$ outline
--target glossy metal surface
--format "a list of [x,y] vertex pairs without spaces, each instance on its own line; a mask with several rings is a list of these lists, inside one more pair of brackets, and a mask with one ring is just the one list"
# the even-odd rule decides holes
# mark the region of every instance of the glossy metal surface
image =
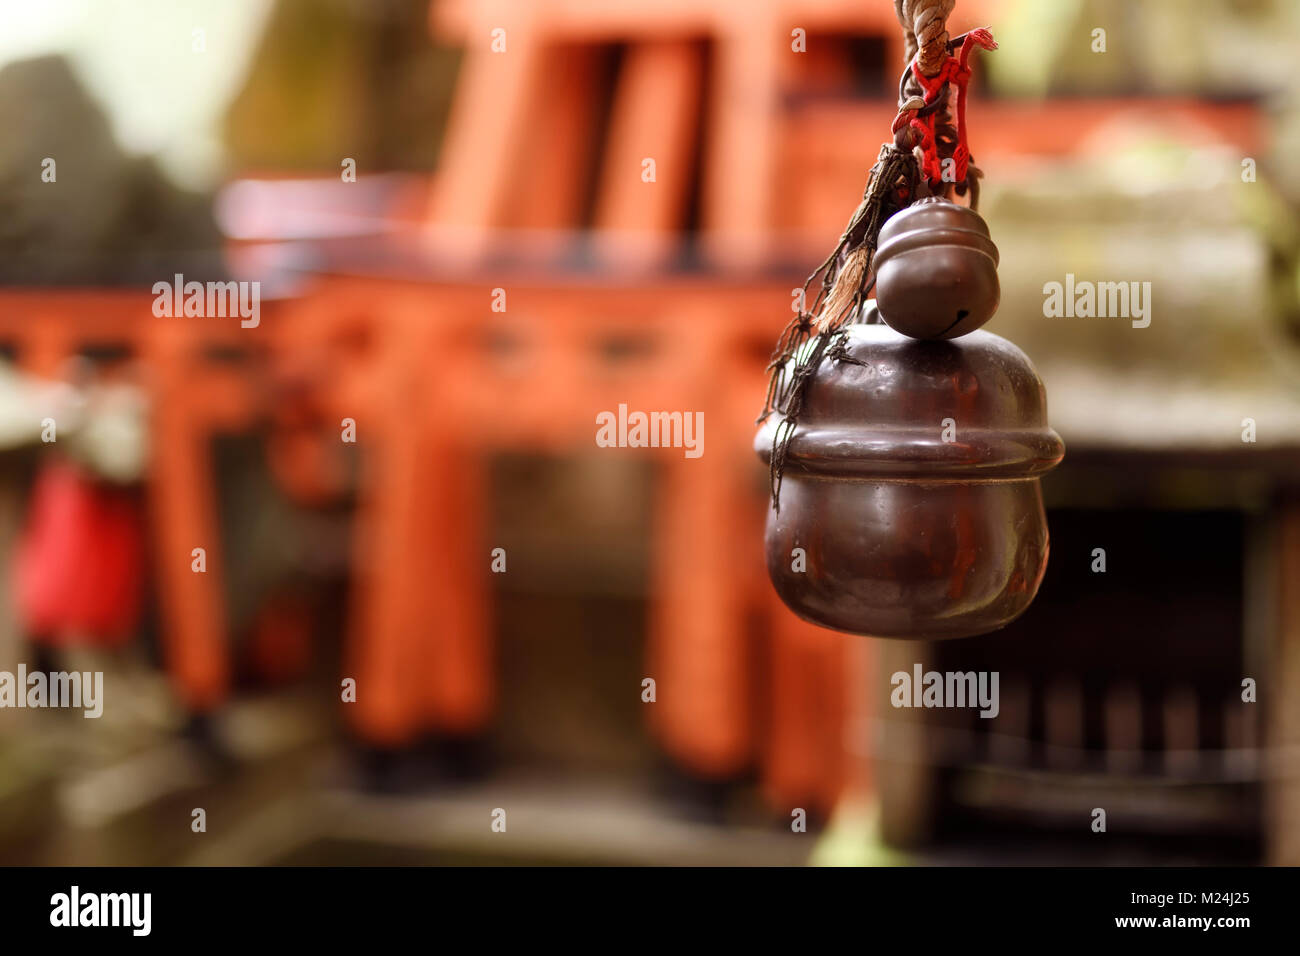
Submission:
[[[881,637],[937,640],[987,633],[1008,623],[1028,607],[1042,578],[1048,555],[1048,535],[1038,476],[1060,462],[1064,445],[1047,423],[1043,386],[1026,355],[1008,341],[983,331],[952,341],[918,341],[880,325],[855,325],[849,330],[848,354],[864,365],[826,361],[810,384],[801,421],[789,449],[778,510],[769,510],[766,539],[768,571],[780,596],[800,617],[830,628]],[[756,451],[767,458],[776,422],[771,420],[756,436]],[[805,567],[800,571],[795,548],[805,549]]]
[[994,315],[1000,300],[1000,286],[997,274],[998,252],[983,218],[969,208],[935,197],[921,200],[889,219],[880,231],[878,248],[873,261],[877,276],[876,289],[880,314],[887,324],[906,335],[923,339],[951,339],[976,331]]

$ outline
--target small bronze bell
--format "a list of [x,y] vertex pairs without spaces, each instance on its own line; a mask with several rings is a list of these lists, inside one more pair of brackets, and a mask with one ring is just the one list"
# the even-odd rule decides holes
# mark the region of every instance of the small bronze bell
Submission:
[[919,201],[890,218],[881,229],[875,258],[877,302],[882,320],[902,334],[922,339],[951,339],[977,330],[993,316],[999,303],[1000,289],[997,273],[998,253],[984,220],[975,211],[936,196]]
[[[847,325],[842,350],[823,359],[808,383],[797,427],[787,447],[778,508],[768,509],[766,560],[773,584],[784,602],[802,618],[832,629],[889,638],[940,639],[982,634],[1006,625],[1029,606],[1042,579],[1048,556],[1048,533],[1038,477],[1061,461],[1064,443],[1047,424],[1044,386],[1026,355],[1011,342],[981,330],[954,341],[920,341],[880,324]],[[779,417],[773,416],[757,434],[755,449],[769,461]],[[946,308],[959,299],[949,290],[935,296]],[[926,279],[904,300],[922,296]],[[909,320],[923,316],[924,308],[908,310]],[[899,247],[898,262],[907,257],[906,245]],[[975,286],[987,290],[987,275]]]

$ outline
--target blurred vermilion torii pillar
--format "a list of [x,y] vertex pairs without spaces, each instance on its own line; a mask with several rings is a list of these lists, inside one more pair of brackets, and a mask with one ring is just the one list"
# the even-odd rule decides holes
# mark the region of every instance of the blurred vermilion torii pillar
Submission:
[[342,677],[356,679],[356,700],[344,709],[361,736],[370,744],[391,748],[410,743],[426,731],[472,736],[484,729],[492,712],[494,693],[486,555],[481,528],[485,513],[482,449],[461,439],[454,393],[464,382],[453,374],[430,374],[431,363],[448,354],[450,338],[462,329],[451,321],[434,321],[430,290],[417,285],[335,277],[325,280],[317,292],[294,303],[290,311],[291,339],[324,359],[330,386],[322,391],[333,419],[353,418],[364,453],[355,534],[353,582],[355,593]]
[[[746,347],[750,326],[743,320],[733,325],[715,300],[733,299],[736,317],[749,317],[746,300],[759,294],[719,291],[692,306],[673,309],[676,353],[664,358],[677,373],[669,391],[705,415],[704,455],[697,459],[669,457],[661,462],[656,512],[648,673],[656,679],[657,698],[649,717],[662,747],[684,767],[705,778],[724,779],[759,766],[766,795],[774,807],[798,806],[828,813],[835,805],[853,770],[846,760],[848,721],[845,694],[868,694],[849,670],[847,641],[865,640],[820,629],[795,617],[768,588],[760,550],[765,501],[762,476],[748,461],[755,406],[763,387],[753,349]],[[862,789],[868,783],[859,766],[854,780]]]
[[[211,352],[263,350],[270,341],[269,322],[250,330],[231,323],[157,317],[152,312],[153,296],[140,290],[0,291],[0,336],[13,345],[22,369],[37,375],[58,379],[70,358],[89,345],[121,347],[127,355],[143,360],[142,384],[149,394],[149,462],[146,483],[154,544],[151,572],[156,574],[164,660],[179,699],[190,713],[205,713],[223,704],[229,692],[230,670],[214,466],[210,450],[212,435],[217,431],[248,429],[256,416],[256,385],[237,369],[208,357]],[[194,570],[195,548],[204,548],[205,571]]]
[[[193,365],[198,344],[189,324],[159,321],[145,345],[153,382],[153,417],[149,499],[158,541],[159,596],[164,618],[163,634],[168,670],[188,711],[206,713],[224,702],[229,689],[230,669],[222,580],[223,559],[216,510],[215,468],[211,452],[211,432],[202,424],[210,412],[223,406],[206,402],[197,387]],[[194,571],[194,548],[204,548],[206,571]]]
[[848,666],[849,662],[871,656],[870,649],[860,644],[868,639],[829,631],[799,619],[782,604],[773,591],[770,596],[771,644],[770,658],[771,716],[765,761],[764,786],[770,802],[779,807],[805,806],[827,813],[833,809],[851,775],[850,760],[861,766],[861,755],[848,753],[861,729],[845,694],[866,699],[870,688],[855,685],[856,674]]
[[[680,400],[703,413],[705,443],[700,458],[671,457],[663,463],[658,489],[649,667],[657,682],[658,694],[651,718],[665,748],[687,768],[706,777],[728,777],[743,770],[754,757],[752,673],[754,669],[748,597],[754,592],[746,558],[760,545],[750,496],[745,494],[745,469],[737,467],[749,421],[734,422],[736,405],[727,392],[736,379],[726,374],[733,362],[725,335],[713,317],[698,309],[680,319],[675,366],[681,370]],[[747,542],[739,529],[753,529],[753,539]]]

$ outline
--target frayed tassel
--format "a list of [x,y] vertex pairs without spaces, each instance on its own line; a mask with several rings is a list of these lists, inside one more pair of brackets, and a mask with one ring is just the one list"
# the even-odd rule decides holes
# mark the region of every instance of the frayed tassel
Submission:
[[861,292],[866,280],[872,257],[870,246],[864,244],[851,252],[836,276],[832,287],[814,323],[819,334],[830,331],[844,324],[860,303]]

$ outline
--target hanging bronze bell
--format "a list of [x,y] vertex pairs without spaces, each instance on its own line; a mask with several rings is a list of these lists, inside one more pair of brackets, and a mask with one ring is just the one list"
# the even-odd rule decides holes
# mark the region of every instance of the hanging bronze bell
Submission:
[[[1064,449],[1061,439],[1047,424],[1044,386],[1026,355],[1008,340],[981,330],[951,341],[922,341],[878,323],[848,325],[839,354],[825,356],[808,383],[796,429],[788,445],[777,507],[768,509],[765,559],[779,597],[801,618],[832,629],[886,638],[941,639],[984,634],[1006,625],[1030,605],[1046,568],[1049,538],[1038,477],[1060,462]],[[774,415],[757,434],[755,449],[769,462],[780,417]],[[930,257],[930,280],[947,275],[953,260]],[[935,296],[946,310],[954,301],[949,290]],[[905,210],[885,225],[887,230],[908,214]],[[890,234],[907,237],[901,227]]]
[[991,318],[999,305],[1000,289],[997,273],[998,253],[983,217],[969,208],[936,196],[919,201],[893,216],[881,228],[874,262],[878,308],[882,319],[899,332],[920,339],[951,339],[977,330]]

